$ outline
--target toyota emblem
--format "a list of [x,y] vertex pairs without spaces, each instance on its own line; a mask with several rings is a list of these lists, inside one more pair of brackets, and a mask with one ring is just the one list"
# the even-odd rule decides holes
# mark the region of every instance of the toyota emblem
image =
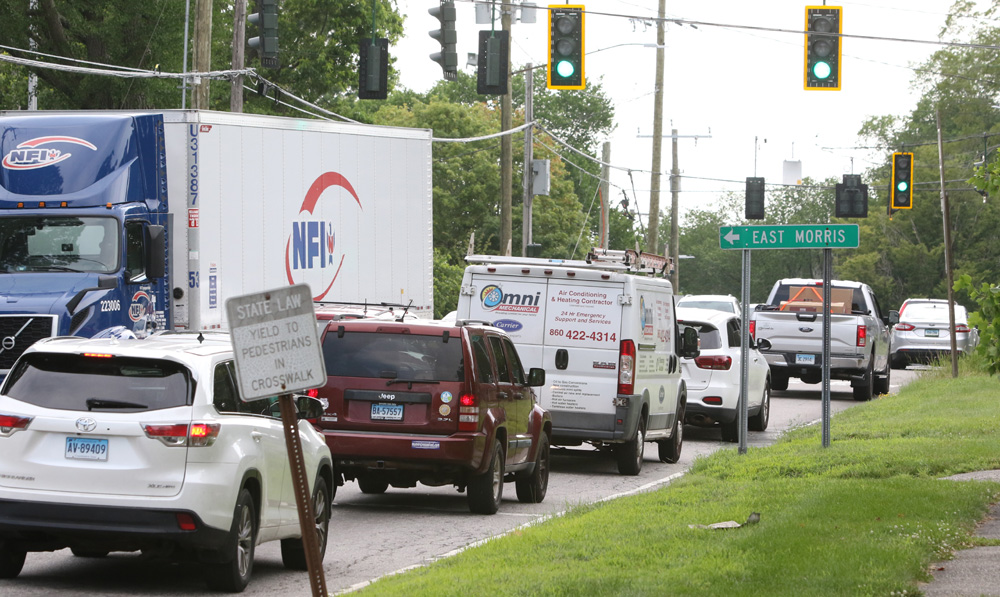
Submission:
[[95,430],[97,424],[95,419],[88,417],[82,417],[76,420],[76,426],[80,431],[85,432],[90,432]]

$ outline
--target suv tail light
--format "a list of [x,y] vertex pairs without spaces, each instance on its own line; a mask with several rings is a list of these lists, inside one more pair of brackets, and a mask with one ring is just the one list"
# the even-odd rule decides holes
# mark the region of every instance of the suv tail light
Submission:
[[618,394],[633,395],[634,387],[635,346],[633,340],[624,340],[620,342],[619,365]]
[[17,415],[0,414],[0,437],[7,437],[20,430],[26,429],[34,417],[21,416]]
[[459,399],[459,418],[458,429],[461,431],[479,431],[479,414],[480,410],[477,398],[473,393],[463,393]]
[[968,333],[971,331],[969,326],[966,324],[956,324],[955,329],[956,333]]
[[915,329],[914,325],[908,323],[900,322],[895,325],[895,329],[899,331],[911,331]]
[[715,355],[713,356],[699,356],[694,359],[696,365],[701,369],[720,370],[729,370],[732,364],[732,357],[721,355]]
[[141,424],[147,437],[157,439],[167,446],[174,447],[207,447],[213,445],[222,427],[219,423],[180,423],[176,424]]
[[865,347],[867,342],[867,329],[866,325],[857,325],[857,336],[856,345],[859,347]]

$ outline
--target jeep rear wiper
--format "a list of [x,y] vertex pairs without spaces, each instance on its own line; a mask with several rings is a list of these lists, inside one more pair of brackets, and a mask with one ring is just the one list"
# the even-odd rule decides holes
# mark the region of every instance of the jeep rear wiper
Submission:
[[87,398],[86,403],[88,410],[107,408],[109,409],[126,408],[131,408],[148,409],[147,405],[137,403],[121,401],[96,398]]

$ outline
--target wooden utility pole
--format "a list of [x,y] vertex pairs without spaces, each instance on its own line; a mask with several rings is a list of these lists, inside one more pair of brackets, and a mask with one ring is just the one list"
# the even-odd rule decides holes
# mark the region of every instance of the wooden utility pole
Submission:
[[652,166],[649,216],[646,247],[648,252],[655,254],[659,253],[658,246],[660,174],[663,121],[663,88],[664,68],[665,20],[665,0],[659,0],[657,28],[656,73],[654,95],[653,134]]
[[678,129],[672,129],[672,166],[670,179],[671,199],[671,223],[668,255],[674,258],[674,266],[671,278],[674,292],[679,292],[679,265],[680,261],[679,244],[679,223],[678,218],[680,182],[678,160]]
[[599,245],[601,249],[609,249],[609,227],[610,175],[611,147],[610,142],[605,141],[602,147],[602,163],[600,189],[601,196],[600,207],[600,212]]
[[[528,256],[528,245],[532,243],[532,224],[533,190],[532,178],[533,172],[533,128],[529,126],[525,131],[524,143],[523,174],[522,256]],[[528,63],[524,70],[525,80],[525,122],[531,122],[533,118],[533,73],[532,64]]]
[[[196,0],[195,30],[194,41],[194,70],[198,72],[207,72],[211,70],[211,43],[213,0]],[[209,79],[203,78],[195,82],[192,103],[192,109],[209,109]]]
[[[502,135],[501,140],[501,216],[500,249],[502,254],[510,256],[512,239],[512,141],[509,135]],[[508,88],[506,93],[501,96],[501,131],[507,131],[511,130],[512,116],[512,102],[511,98],[512,76],[509,55],[508,51],[507,64],[503,66],[507,71]],[[511,13],[514,7],[505,0],[502,5],[502,13],[501,20],[502,30],[509,33],[511,29]]]
[[[242,70],[244,66],[245,33],[246,19],[246,0],[235,0],[234,15],[234,24],[232,58],[232,70]],[[237,75],[232,78],[231,88],[230,111],[238,113],[243,112],[243,75]]]
[[950,222],[950,213],[948,197],[945,188],[942,135],[939,106],[936,110],[936,121],[939,156],[940,192],[943,226],[943,235],[947,293],[949,308],[950,341],[952,372],[952,378],[958,378],[958,366],[957,362],[958,356],[956,341],[955,326],[953,279]]

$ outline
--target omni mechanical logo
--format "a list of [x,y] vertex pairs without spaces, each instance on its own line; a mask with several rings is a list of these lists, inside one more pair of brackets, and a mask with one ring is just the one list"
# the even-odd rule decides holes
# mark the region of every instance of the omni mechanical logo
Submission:
[[323,289],[313,300],[321,300],[329,293],[341,270],[346,254],[338,249],[333,222],[321,218],[317,205],[327,189],[341,190],[326,194],[330,200],[346,200],[352,205],[356,204],[359,210],[364,207],[350,182],[341,174],[327,171],[315,180],[307,192],[299,212],[299,219],[293,221],[286,245],[285,260],[286,275],[289,284],[309,283],[311,287]]
[[26,170],[46,167],[69,159],[74,154],[52,147],[41,147],[57,143],[78,145],[96,151],[98,147],[85,140],[68,136],[46,136],[36,138],[20,143],[17,147],[6,154],[2,161],[3,167],[12,170]]
[[640,320],[643,336],[652,336],[654,333],[653,316],[652,309],[647,307],[645,303],[644,296],[640,295],[639,307],[640,311]]
[[527,294],[505,293],[499,285],[491,284],[483,288],[480,294],[480,299],[484,309],[488,311],[519,313],[539,313],[540,309],[541,292],[536,292],[534,296]]

